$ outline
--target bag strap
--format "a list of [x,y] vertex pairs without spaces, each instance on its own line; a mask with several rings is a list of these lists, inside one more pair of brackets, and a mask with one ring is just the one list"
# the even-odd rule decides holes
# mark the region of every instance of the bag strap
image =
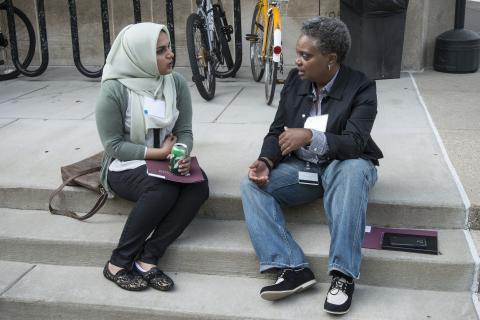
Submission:
[[154,148],[160,148],[160,129],[156,128],[153,129],[154,141]]
[[83,215],[80,215],[72,211],[68,210],[56,209],[52,207],[52,202],[55,197],[62,191],[65,186],[73,180],[78,177],[98,171],[102,168],[100,167],[95,167],[80,172],[76,175],[71,177],[66,180],[50,195],[49,200],[49,211],[53,214],[58,215],[62,215],[70,217],[79,220],[85,220],[89,218],[95,214],[105,203],[107,199],[108,195],[105,189],[100,185],[100,194],[97,199],[92,209],[87,213]]

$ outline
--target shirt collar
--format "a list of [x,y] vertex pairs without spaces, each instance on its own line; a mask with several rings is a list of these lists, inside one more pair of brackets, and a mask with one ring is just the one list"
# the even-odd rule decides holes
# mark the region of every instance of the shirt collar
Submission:
[[[331,92],[330,91],[336,79],[339,72],[340,68],[338,68],[335,74],[329,82],[321,89],[319,94],[323,96],[324,96]],[[316,89],[315,84],[316,83],[312,82],[312,92],[315,97],[316,95]]]

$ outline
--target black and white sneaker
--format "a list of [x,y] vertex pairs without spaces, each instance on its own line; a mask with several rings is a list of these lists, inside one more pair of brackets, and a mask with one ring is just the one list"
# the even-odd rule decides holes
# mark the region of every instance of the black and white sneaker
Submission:
[[286,297],[294,293],[300,292],[314,285],[316,282],[314,275],[309,268],[303,268],[299,269],[284,269],[280,271],[275,284],[268,286],[262,288],[260,292],[261,297],[266,300],[272,301],[281,299]]
[[354,289],[354,284],[353,280],[348,280],[344,277],[336,275],[334,275],[332,279],[331,285],[326,297],[324,305],[324,311],[331,314],[344,314],[348,312],[350,308],[352,300]]

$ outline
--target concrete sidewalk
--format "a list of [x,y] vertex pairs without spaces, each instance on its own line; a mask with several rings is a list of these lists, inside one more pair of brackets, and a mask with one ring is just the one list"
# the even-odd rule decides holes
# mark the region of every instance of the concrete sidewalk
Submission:
[[[0,186],[4,190],[11,188],[51,190],[60,184],[59,167],[77,161],[102,149],[95,129],[94,112],[95,100],[99,89],[99,82],[82,78],[73,69],[53,68],[42,77],[31,79],[22,78],[4,83],[0,89],[1,150],[7,150],[0,160],[0,166],[3,172],[0,178]],[[383,212],[368,214],[371,223],[417,227],[462,227],[465,219],[465,212],[462,200],[419,99],[411,76],[403,73],[400,79],[377,81],[379,109],[372,136],[386,155],[379,168],[379,180],[371,194],[371,210]],[[212,198],[239,199],[239,181],[246,172],[248,166],[258,155],[262,140],[275,113],[277,101],[271,107],[264,104],[263,85],[252,81],[247,76],[231,81],[218,82],[216,97],[210,103],[203,100],[191,83],[194,114],[193,121],[195,144],[193,154],[197,155],[210,180]],[[430,215],[431,208],[442,211],[442,215]],[[377,217],[389,210],[386,220]],[[407,214],[404,205],[411,209]]]
[[413,74],[420,93],[436,128],[447,153],[463,187],[470,206],[470,213],[469,226],[474,229],[480,229],[480,144],[478,143],[480,135],[480,71],[470,74],[449,74],[432,71]]

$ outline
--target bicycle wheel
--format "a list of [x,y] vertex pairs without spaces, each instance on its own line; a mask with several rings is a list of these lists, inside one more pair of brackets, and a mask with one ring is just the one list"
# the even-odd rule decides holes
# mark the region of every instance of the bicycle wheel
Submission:
[[189,59],[192,72],[192,79],[196,86],[201,96],[207,101],[213,99],[215,92],[215,79],[214,70],[212,64],[212,59],[209,52],[208,39],[203,19],[197,13],[192,13],[187,20],[187,27],[186,31],[187,35],[187,46]]
[[[0,81],[12,79],[18,76],[20,73],[14,65],[11,56],[11,48],[9,39],[7,19],[6,2],[0,4]],[[26,36],[17,40],[17,46],[20,54],[26,51],[25,57],[21,63],[24,68],[27,68],[31,62],[35,51],[36,42],[34,28],[26,15],[18,8],[14,7],[15,23],[17,34]]]
[[262,58],[262,51],[264,31],[264,21],[263,16],[261,12],[261,4],[256,4],[252,19],[251,30],[251,34],[249,35],[253,38],[250,41],[250,57],[251,69],[253,78],[256,82],[260,81],[263,75],[265,68],[265,64]]
[[278,63],[273,61],[273,19],[272,17],[268,19],[268,24],[266,36],[267,41],[266,46],[267,52],[266,52],[265,75],[265,94],[267,105],[269,105],[272,103],[274,96],[277,79],[277,75]]
[[214,67],[215,76],[222,78],[233,77],[235,72],[234,68],[234,64],[228,42],[225,33],[229,26],[224,26],[221,17],[220,7],[217,5],[213,5],[213,16],[214,20],[217,51],[216,53],[217,60]]

